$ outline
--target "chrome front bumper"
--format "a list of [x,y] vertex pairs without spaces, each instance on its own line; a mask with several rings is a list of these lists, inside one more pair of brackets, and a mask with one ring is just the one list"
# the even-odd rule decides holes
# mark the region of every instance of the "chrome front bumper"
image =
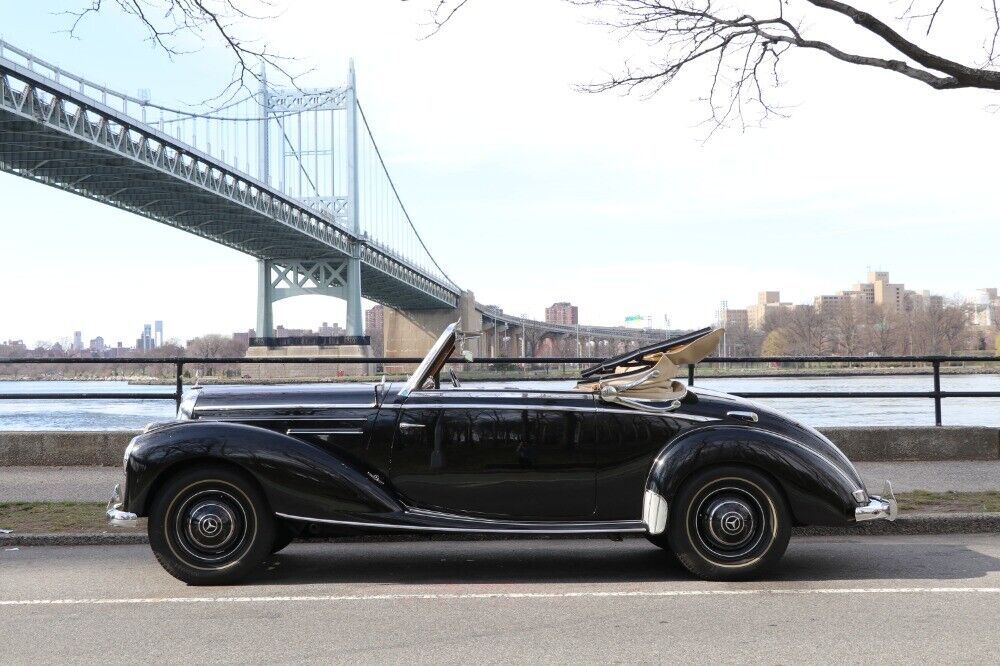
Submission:
[[891,484],[887,479],[881,496],[869,496],[868,504],[855,508],[855,518],[856,522],[882,519],[891,521],[895,520],[898,514],[898,509],[896,500],[892,491]]
[[111,498],[107,506],[106,517],[108,524],[115,527],[135,527],[137,523],[138,518],[136,514],[129,512],[123,511],[119,508],[123,505],[121,494],[121,487],[119,483],[115,487]]

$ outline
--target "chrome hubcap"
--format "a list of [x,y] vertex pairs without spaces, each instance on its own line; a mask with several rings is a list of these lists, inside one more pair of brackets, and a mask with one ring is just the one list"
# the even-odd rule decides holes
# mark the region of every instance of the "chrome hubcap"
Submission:
[[201,565],[223,565],[235,560],[245,551],[255,524],[243,504],[237,499],[236,495],[225,490],[212,488],[191,493],[179,501],[172,523],[174,540],[187,557]]
[[749,490],[734,485],[710,489],[700,497],[694,517],[694,527],[701,544],[711,555],[724,560],[737,560],[747,557],[763,543],[766,533],[767,517],[760,502]]
[[230,507],[218,500],[205,500],[188,509],[185,525],[187,536],[191,542],[203,550],[210,551],[225,547],[236,536],[239,523]]

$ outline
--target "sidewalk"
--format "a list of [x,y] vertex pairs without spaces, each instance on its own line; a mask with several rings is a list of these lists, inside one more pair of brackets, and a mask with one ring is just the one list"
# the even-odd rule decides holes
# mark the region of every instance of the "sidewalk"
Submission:
[[[121,481],[122,470],[118,467],[0,467],[0,502],[37,501],[79,501],[100,502],[107,501],[115,484]],[[889,478],[896,493],[916,490],[939,491],[1000,491],[1000,461],[935,461],[931,462],[863,462],[856,465],[870,491],[876,493],[882,490],[884,480]]]
[[115,485],[121,482],[123,471],[121,467],[44,467],[40,466],[20,467],[10,467],[0,466],[0,502],[74,501],[83,502],[107,502]]

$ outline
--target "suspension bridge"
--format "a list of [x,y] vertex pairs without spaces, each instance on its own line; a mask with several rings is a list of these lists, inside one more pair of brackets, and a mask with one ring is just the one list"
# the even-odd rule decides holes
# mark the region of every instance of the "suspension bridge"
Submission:
[[[347,334],[359,337],[363,332],[362,297],[381,304],[427,334],[458,312],[466,330],[481,330],[489,353],[500,356],[499,331],[510,341],[507,355],[527,354],[544,341],[575,339],[578,352],[582,341],[599,339],[611,349],[663,336],[665,332],[614,327],[561,326],[508,315],[479,303],[449,277],[427,247],[408,214],[375,141],[358,98],[353,63],[344,86],[319,89],[287,89],[269,85],[262,69],[259,90],[207,111],[195,112],[154,103],[147,92],[130,96],[71,73],[0,40],[0,170],[52,186],[152,219],[250,255],[258,260],[257,336],[270,337],[274,328],[273,303],[300,294],[319,294],[345,299]],[[400,355],[412,355],[415,349],[399,348]]]

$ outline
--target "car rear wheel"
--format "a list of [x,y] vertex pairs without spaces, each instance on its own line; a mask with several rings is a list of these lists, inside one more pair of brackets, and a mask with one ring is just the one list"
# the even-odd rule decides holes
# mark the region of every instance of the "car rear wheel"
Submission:
[[667,533],[669,545],[683,566],[696,576],[709,580],[742,580],[758,577],[776,564],[785,552],[791,532],[791,519],[783,494],[768,476],[752,468],[736,466],[719,466],[696,472],[677,492],[671,507]]
[[240,580],[259,566],[270,553],[275,539],[274,519],[261,492],[253,480],[237,470],[222,466],[202,466],[184,471],[169,479],[154,497],[149,514],[148,531],[152,550],[163,568],[173,576],[191,585],[231,584]]

